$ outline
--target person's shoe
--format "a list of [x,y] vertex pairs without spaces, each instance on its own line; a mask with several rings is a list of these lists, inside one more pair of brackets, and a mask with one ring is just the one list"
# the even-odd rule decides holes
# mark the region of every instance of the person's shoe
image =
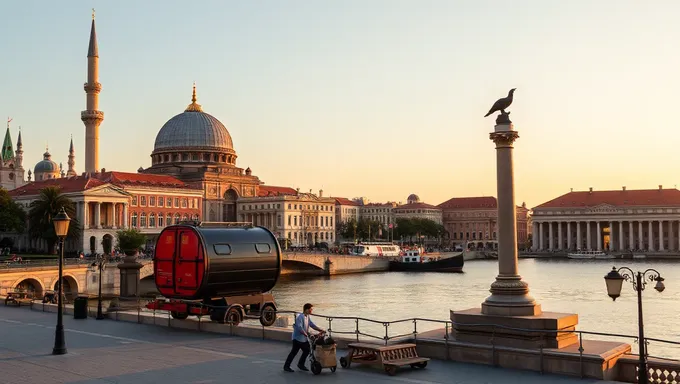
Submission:
[[309,371],[309,369],[308,369],[303,365],[298,365],[298,369],[302,371]]
[[294,370],[289,367],[288,368],[287,366],[282,369],[286,372],[294,372]]

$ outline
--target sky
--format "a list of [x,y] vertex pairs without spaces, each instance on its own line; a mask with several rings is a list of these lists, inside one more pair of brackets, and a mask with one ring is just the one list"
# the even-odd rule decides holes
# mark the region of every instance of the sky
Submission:
[[506,1],[402,0],[174,1],[96,1],[60,2],[0,2],[0,53],[0,116],[12,117],[11,130],[15,143],[21,125],[26,169],[41,160],[47,144],[55,162],[66,164],[70,137],[75,141],[77,172],[83,172],[85,130],[79,114],[85,107],[86,58],[92,6],[95,10],[100,59],[100,108],[106,116],[100,128],[100,168],[132,172],[149,165],[156,134],[166,121],[190,104],[192,82],[197,82],[198,102],[229,129],[241,168],[250,167],[266,184],[324,191],[325,196],[366,197],[371,201],[404,201],[411,192],[434,205],[453,197],[496,196],[495,149],[487,134],[493,130],[494,117],[483,117],[495,101],[517,87],[510,116],[520,136],[514,147],[516,202],[535,206],[573,190],[640,189],[675,188],[680,124],[675,114],[679,85],[680,2],[672,0],[645,2],[630,0],[526,0]]

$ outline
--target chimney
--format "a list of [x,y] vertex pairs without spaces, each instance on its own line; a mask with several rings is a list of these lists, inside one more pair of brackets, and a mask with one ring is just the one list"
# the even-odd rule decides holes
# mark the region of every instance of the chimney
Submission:
[[626,186],[623,186],[622,189],[624,191],[626,191]]
[[593,191],[593,187],[589,187],[589,193],[593,194],[592,193]]
[[659,190],[662,190],[663,189],[662,185],[657,186],[659,187]]
[[323,197],[323,189],[320,189],[319,192],[319,197]]
[[570,192],[573,192],[573,188],[570,188]]

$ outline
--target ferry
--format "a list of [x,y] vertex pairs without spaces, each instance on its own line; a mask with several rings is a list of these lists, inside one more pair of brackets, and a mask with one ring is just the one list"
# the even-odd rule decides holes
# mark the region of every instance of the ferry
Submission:
[[386,242],[387,243],[379,243],[371,242],[369,243],[360,243],[354,246],[350,251],[351,255],[363,256],[386,257],[392,257],[399,256],[402,252],[400,247],[398,245]]
[[419,248],[405,251],[399,259],[390,261],[390,271],[434,272],[462,272],[464,264],[464,259],[463,252],[459,252],[451,256],[444,257],[424,254],[423,249]]
[[614,257],[613,255],[609,255],[602,251],[584,251],[580,250],[572,253],[568,253],[567,257],[571,259],[613,259]]

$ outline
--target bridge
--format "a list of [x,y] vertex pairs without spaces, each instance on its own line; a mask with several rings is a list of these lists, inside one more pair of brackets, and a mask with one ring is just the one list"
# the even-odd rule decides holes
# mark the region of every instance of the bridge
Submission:
[[[326,276],[342,274],[355,273],[387,271],[389,267],[388,259],[372,257],[311,253],[287,253],[282,254],[282,275]],[[58,263],[54,260],[47,262],[26,263],[7,265],[0,269],[0,296],[17,288],[33,291],[34,297],[42,297],[46,291],[58,290]],[[94,295],[98,294],[99,272],[91,270],[90,266],[91,262],[78,260],[68,260],[64,267],[64,291],[66,295],[72,297],[78,294],[90,294]],[[102,274],[102,293],[107,294],[118,294],[120,287],[120,277],[116,264],[112,263],[106,266]],[[154,272],[152,260],[138,260],[143,266],[140,270],[140,280],[153,285]]]

